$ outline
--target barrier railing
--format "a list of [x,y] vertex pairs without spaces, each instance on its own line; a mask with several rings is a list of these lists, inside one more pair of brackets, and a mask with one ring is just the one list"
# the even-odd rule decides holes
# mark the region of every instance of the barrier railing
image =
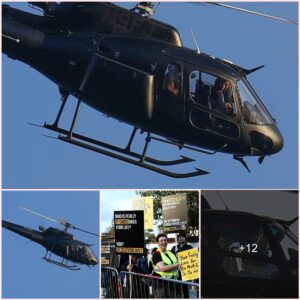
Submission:
[[[111,268],[102,268],[102,276],[101,274],[102,288],[109,289],[104,297],[107,298],[168,298],[190,298],[195,299],[199,298],[199,284],[192,282],[186,282],[178,280],[161,278],[156,276],[124,271],[120,272],[117,284],[115,283],[115,272],[111,272]],[[114,283],[109,288],[108,283]],[[107,278],[107,276],[114,276],[113,278]],[[116,289],[113,292],[112,289]]]
[[122,298],[120,286],[119,274],[116,268],[105,267],[101,269],[101,286],[102,290],[101,291],[102,295],[100,295],[104,298]]

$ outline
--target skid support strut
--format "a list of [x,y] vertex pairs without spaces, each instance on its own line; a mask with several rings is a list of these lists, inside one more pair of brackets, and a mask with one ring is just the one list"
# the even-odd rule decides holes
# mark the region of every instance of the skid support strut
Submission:
[[134,128],[131,135],[127,145],[125,148],[126,151],[130,152],[131,146],[136,133],[138,128],[134,127]]
[[141,160],[140,161],[141,164],[145,163],[145,159],[149,144],[151,140],[151,133],[149,132],[148,131],[147,136],[145,142],[145,144]]
[[[73,265],[68,264],[68,260],[67,259],[65,263],[64,260],[65,260],[63,257],[61,262],[56,261],[51,259],[51,252],[54,246],[54,243],[51,248],[52,249],[47,249],[45,256],[43,258],[46,262],[51,263],[56,265],[73,271],[80,270],[80,268],[76,265],[75,264]],[[49,256],[47,257],[48,252],[49,252]]]
[[55,120],[53,124],[52,125],[52,126],[57,127],[58,127],[58,124],[63,111],[69,95],[67,94],[62,94],[62,99],[61,97],[62,103],[60,107],[59,111]]
[[177,178],[185,178],[198,176],[208,174],[208,172],[197,168],[193,171],[188,173],[177,173],[166,170],[156,166],[150,165],[149,163],[156,165],[165,166],[169,166],[182,164],[194,161],[193,159],[183,156],[182,155],[180,159],[167,161],[163,161],[150,157],[146,156],[146,154],[151,137],[150,134],[146,141],[142,155],[132,151],[125,149],[128,147],[122,148],[97,140],[72,132],[71,140],[69,137],[69,131],[64,129],[45,124],[43,127],[56,132],[60,133],[58,139],[101,154],[138,166],[170,177]]
[[79,97],[77,104],[75,112],[73,118],[72,122],[67,138],[71,140],[72,138],[73,131],[75,127],[77,120],[78,120],[78,116],[80,108],[81,102],[80,98]]

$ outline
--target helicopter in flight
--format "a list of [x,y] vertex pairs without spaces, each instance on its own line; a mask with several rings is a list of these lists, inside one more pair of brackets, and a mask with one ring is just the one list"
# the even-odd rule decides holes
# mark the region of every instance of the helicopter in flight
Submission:
[[[208,172],[198,168],[188,173],[176,173],[168,170],[164,167],[188,163],[195,159],[184,156],[175,160],[160,160],[146,155],[151,141],[164,143],[210,155],[222,152],[230,154],[249,171],[244,156],[257,156],[260,164],[265,157],[279,152],[283,146],[283,138],[274,120],[251,86],[246,77],[263,66],[253,68],[249,70],[222,59],[183,47],[179,32],[172,26],[153,19],[153,7],[151,3],[140,3],[130,11],[111,3],[78,3],[32,2],[31,7],[44,11],[42,16],[26,12],[4,5],[2,10],[3,40],[3,53],[34,68],[59,86],[62,103],[56,118],[52,124],[45,123],[42,127],[58,133],[59,140],[174,178],[184,178],[207,174]],[[76,133],[75,129],[82,102],[96,110],[133,126],[133,131],[126,146],[123,148]],[[75,96],[78,101],[69,130],[59,126],[63,112],[69,96]],[[144,146],[140,153],[134,152],[131,148],[138,129],[147,134]]]
[[298,220],[298,216],[290,220],[283,220],[266,216],[261,216],[250,212],[229,210],[225,202],[226,210],[212,209],[210,204],[209,192],[201,196],[201,229],[202,233],[201,242],[202,256],[201,260],[202,284],[201,289],[203,298],[298,298],[298,238],[290,229]]
[[[99,263],[97,256],[92,252],[91,245],[78,240],[71,234],[67,231],[70,229],[78,230],[91,235],[98,236],[100,235],[79,228],[66,221],[59,221],[46,216],[24,207],[18,207],[26,211],[60,224],[64,227],[64,231],[53,227],[45,228],[43,226],[39,226],[39,230],[31,229],[2,219],[2,227],[13,232],[18,234],[39,244],[46,248],[46,253],[43,259],[47,262],[74,271],[80,270],[77,264],[87,265],[88,267],[97,265]],[[61,262],[60,262],[51,258],[51,252],[63,258]]]

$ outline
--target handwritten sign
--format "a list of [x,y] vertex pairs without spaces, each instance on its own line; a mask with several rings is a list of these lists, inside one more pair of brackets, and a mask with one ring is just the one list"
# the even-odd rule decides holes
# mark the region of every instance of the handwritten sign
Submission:
[[197,279],[199,278],[199,257],[198,250],[196,249],[192,249],[184,251],[178,253],[178,257],[179,261],[183,268],[182,273],[181,271],[182,276],[182,280],[185,281]]

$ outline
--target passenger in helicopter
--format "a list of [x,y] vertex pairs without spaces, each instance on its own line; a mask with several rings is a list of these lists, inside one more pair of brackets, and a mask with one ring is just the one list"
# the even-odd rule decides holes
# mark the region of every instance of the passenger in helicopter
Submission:
[[234,104],[233,99],[232,90],[229,82],[221,78],[217,78],[214,85],[212,89],[211,98],[212,108],[222,113],[226,113],[227,115],[234,116],[235,114]]
[[165,86],[168,91],[175,96],[178,96],[180,93],[181,75],[180,71],[179,66],[178,66],[174,64],[169,64],[165,73]]

